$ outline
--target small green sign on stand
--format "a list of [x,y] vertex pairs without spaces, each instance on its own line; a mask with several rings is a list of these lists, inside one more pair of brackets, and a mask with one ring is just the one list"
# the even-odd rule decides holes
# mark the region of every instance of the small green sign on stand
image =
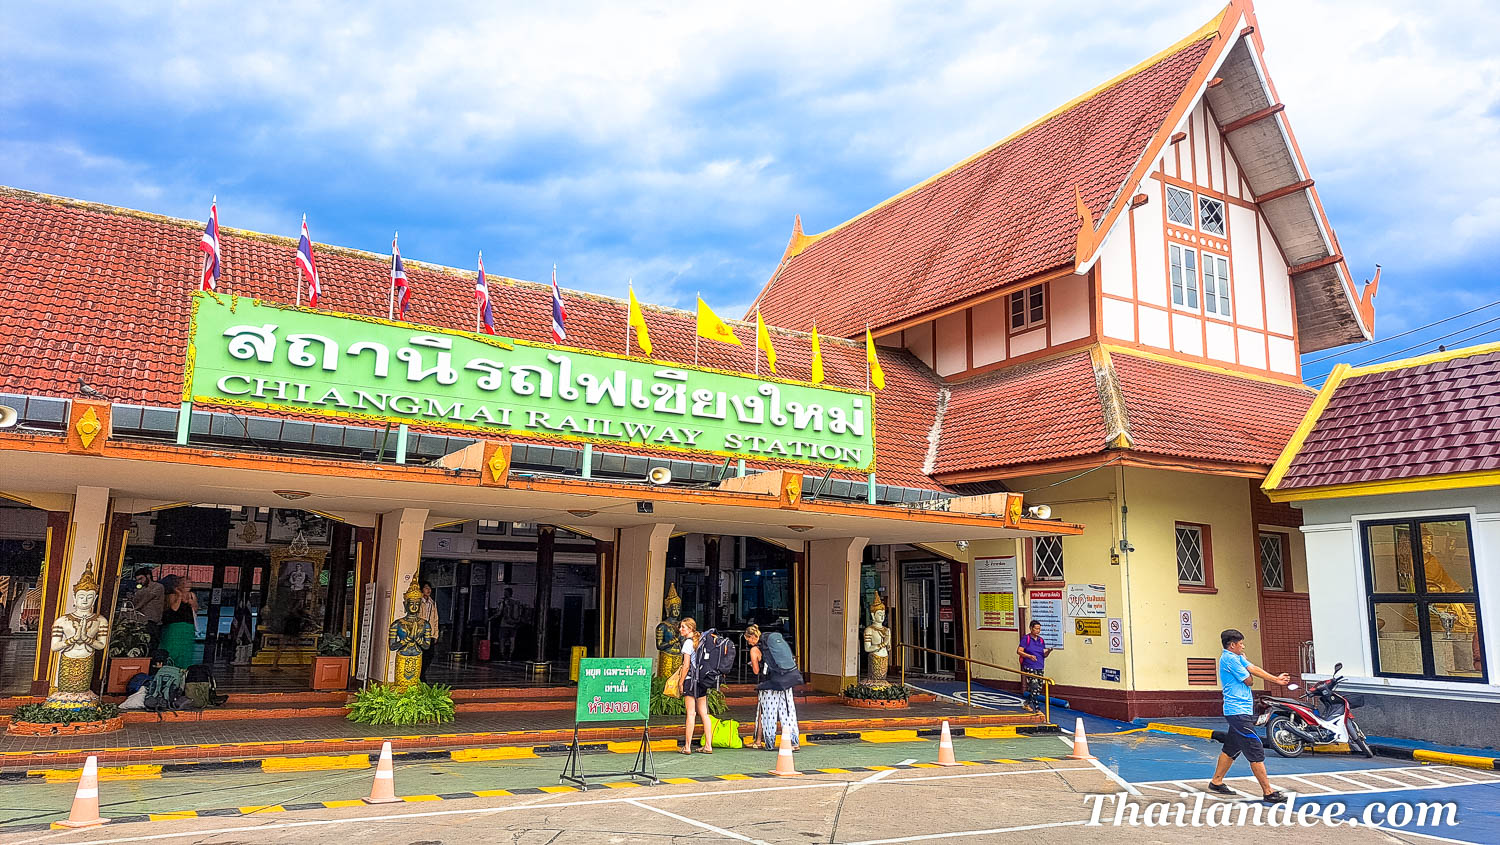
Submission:
[[584,658],[580,662],[575,718],[577,722],[616,721],[642,721],[649,715],[652,659],[648,658]]
[[[642,778],[651,783],[658,782],[652,761],[649,730],[652,658],[585,658],[580,661],[576,704],[574,736],[568,759],[559,781],[572,782],[586,790],[588,778],[629,776]],[[588,774],[582,773],[578,730],[579,724],[589,722],[616,722],[639,721],[642,725],[642,741],[630,771]]]

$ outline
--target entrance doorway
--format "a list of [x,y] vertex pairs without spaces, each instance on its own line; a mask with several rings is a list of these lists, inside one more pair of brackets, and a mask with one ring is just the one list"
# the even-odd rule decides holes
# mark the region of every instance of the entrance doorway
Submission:
[[[938,560],[904,561],[901,566],[902,584],[902,641],[921,649],[957,654],[961,648],[958,630],[954,568],[951,562]],[[909,652],[908,672],[952,678],[955,673],[955,660],[923,650]]]
[[37,640],[42,608],[42,590],[40,582],[46,548],[47,514],[43,511],[0,499],[0,695],[20,695],[29,692],[37,651]]

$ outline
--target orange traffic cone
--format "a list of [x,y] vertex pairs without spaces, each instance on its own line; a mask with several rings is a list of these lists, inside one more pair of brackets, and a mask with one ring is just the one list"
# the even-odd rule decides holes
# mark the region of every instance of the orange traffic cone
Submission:
[[97,757],[90,755],[85,763],[70,811],[68,819],[59,823],[62,827],[73,828],[82,828],[104,825],[109,820],[99,817],[99,795],[97,765]]
[[789,726],[784,724],[780,737],[779,743],[777,764],[772,773],[777,776],[799,776],[803,773],[796,771],[789,733]]
[[364,802],[371,804],[395,803],[402,800],[395,795],[391,745],[388,741],[383,744],[370,795]]
[[955,758],[949,724],[945,719],[942,724],[937,765],[942,766],[955,766],[960,765]]
[[1076,722],[1073,743],[1073,750],[1067,759],[1080,760],[1091,760],[1096,759],[1089,751],[1083,722],[1080,716]]

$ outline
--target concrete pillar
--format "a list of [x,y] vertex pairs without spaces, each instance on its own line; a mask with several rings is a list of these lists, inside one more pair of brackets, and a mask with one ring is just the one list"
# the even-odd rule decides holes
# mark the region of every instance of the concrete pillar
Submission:
[[811,541],[808,545],[809,612],[808,617],[809,682],[817,691],[835,693],[857,680],[860,665],[859,596],[860,571],[867,538],[849,538]]
[[[106,526],[110,505],[110,492],[108,488],[80,486],[75,495],[71,518],[70,540],[64,584],[65,592],[70,591],[72,586],[83,573],[87,564],[92,563],[96,579],[102,580],[102,565],[106,544]],[[70,607],[71,595],[65,595],[60,608],[65,613]]]
[[[53,621],[71,610],[72,587],[91,563],[95,578],[102,586],[105,578],[103,566],[106,549],[110,506],[109,488],[80,486],[74,495],[66,532],[49,531],[49,543],[64,543],[60,550],[49,547],[43,581],[45,585],[32,692],[44,695],[50,690],[50,681],[56,671],[55,656],[50,650],[50,631]],[[112,607],[99,602],[95,611],[112,616]],[[49,530],[54,527],[54,520],[49,517]],[[102,661],[96,659],[96,673]]]
[[552,601],[554,578],[555,546],[555,526],[541,525],[538,529],[536,576],[537,582],[533,617],[536,621],[535,650],[533,664],[547,664],[549,649],[548,637],[552,612]]
[[720,616],[719,611],[721,604],[721,539],[719,535],[704,535],[705,556],[707,568],[708,602],[705,614],[705,627],[716,629],[725,624]]
[[419,572],[422,539],[429,510],[424,508],[406,508],[381,515],[378,530],[375,580],[376,588],[374,622],[369,634],[372,638],[371,679],[388,682],[394,681],[394,658],[389,649],[389,629],[394,620],[404,615],[402,596]]
[[621,530],[619,535],[615,600],[614,656],[623,657],[655,657],[655,628],[662,618],[667,547],[674,524],[649,524]]

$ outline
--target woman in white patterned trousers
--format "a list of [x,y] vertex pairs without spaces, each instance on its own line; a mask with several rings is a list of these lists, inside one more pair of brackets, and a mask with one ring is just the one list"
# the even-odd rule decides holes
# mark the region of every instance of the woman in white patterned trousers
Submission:
[[758,709],[755,742],[756,747],[776,749],[779,743],[779,731],[783,728],[788,732],[791,745],[794,751],[800,746],[800,733],[794,698],[794,688],[803,681],[790,650],[781,634],[773,632],[763,636],[758,626],[751,624],[746,630],[744,636],[749,649],[752,672],[757,677]]

